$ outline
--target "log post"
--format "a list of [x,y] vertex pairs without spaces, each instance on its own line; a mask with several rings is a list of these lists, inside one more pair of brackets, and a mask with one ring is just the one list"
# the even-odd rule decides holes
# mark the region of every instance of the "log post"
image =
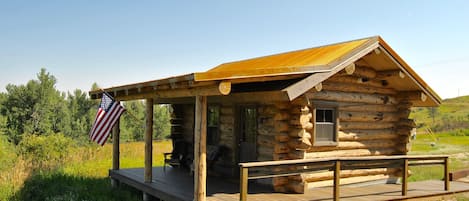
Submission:
[[446,157],[444,160],[444,187],[445,191],[449,191],[450,186],[449,177],[449,159]]
[[147,184],[152,182],[152,145],[153,125],[153,100],[152,98],[148,98],[147,100],[146,98],[146,117],[145,134],[144,138],[145,142],[145,161],[144,176],[144,180]]
[[248,168],[243,168],[245,167],[240,166],[240,201],[245,201],[247,200],[248,184]]
[[194,174],[194,201],[205,201],[206,197],[206,133],[207,129],[206,125],[207,107],[207,96],[196,96],[195,101],[195,113],[194,150],[195,173]]
[[334,201],[338,201],[340,198],[340,171],[341,167],[340,160],[336,160],[335,164],[334,173],[334,180],[333,185],[334,183],[333,194],[333,199]]
[[[120,168],[120,153],[119,148],[120,144],[120,119],[118,119],[115,124],[112,130],[113,148],[112,168],[112,170],[119,170]],[[119,185],[118,180],[112,179],[111,177],[111,183],[112,187],[116,187]]]
[[408,169],[408,161],[407,159],[403,159],[403,165],[402,170],[403,168],[402,177],[402,182],[401,180],[402,184],[402,196],[406,196],[407,194],[407,185]]

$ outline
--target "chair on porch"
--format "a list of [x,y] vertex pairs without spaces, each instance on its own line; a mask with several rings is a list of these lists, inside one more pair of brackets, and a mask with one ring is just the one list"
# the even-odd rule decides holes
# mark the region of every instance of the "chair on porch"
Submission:
[[190,144],[181,139],[180,140],[176,140],[174,143],[173,149],[171,153],[163,153],[164,155],[164,164],[163,168],[165,172],[166,166],[167,164],[173,167],[183,167],[188,168],[192,162],[191,154],[189,154],[189,150]]

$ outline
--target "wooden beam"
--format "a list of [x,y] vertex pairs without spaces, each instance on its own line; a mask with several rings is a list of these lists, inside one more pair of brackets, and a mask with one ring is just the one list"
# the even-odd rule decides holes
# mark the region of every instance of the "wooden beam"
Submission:
[[402,196],[406,196],[407,194],[408,184],[407,186],[408,178],[408,161],[407,159],[403,159],[402,166],[402,182],[401,191]]
[[207,129],[206,125],[207,109],[207,97],[198,95],[195,99],[195,113],[194,150],[195,173],[194,174],[194,201],[206,201],[206,133]]
[[403,91],[405,92],[401,92],[398,94],[400,99],[402,100],[415,101],[420,101],[425,102],[427,100],[427,96],[424,92],[420,91]]
[[223,95],[228,95],[231,91],[231,82],[229,81],[221,81],[219,84],[219,88],[218,86],[219,92]]
[[377,72],[376,78],[379,79],[384,79],[396,77],[397,79],[397,77],[402,79],[406,77],[405,73],[401,70],[390,70],[388,71],[381,71]]
[[335,163],[334,170],[334,181],[333,198],[334,201],[338,201],[340,198],[340,179],[341,163],[338,159]]
[[345,67],[344,71],[345,69],[346,74],[351,75],[354,73],[355,69],[355,65],[356,64],[352,63],[346,67]]
[[144,138],[145,142],[145,159],[144,176],[144,180],[147,184],[152,182],[152,146],[153,126],[153,99],[149,98],[150,99],[146,99],[146,117],[145,134]]

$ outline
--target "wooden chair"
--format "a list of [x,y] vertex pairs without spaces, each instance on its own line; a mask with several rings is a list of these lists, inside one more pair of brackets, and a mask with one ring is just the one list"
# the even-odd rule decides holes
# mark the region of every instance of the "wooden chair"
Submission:
[[188,160],[190,160],[190,158],[188,150],[189,144],[186,142],[182,140],[178,140],[174,142],[174,146],[172,152],[170,153],[163,153],[164,157],[164,165],[163,167],[165,172],[166,166],[167,164],[173,167],[187,167],[188,165]]

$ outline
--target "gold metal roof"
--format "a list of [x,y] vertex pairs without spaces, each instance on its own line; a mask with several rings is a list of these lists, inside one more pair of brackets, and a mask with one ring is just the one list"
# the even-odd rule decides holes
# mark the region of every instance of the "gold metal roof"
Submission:
[[311,48],[273,55],[222,64],[205,72],[193,74],[195,81],[201,81],[227,79],[232,79],[252,77],[269,76],[318,72],[323,71],[330,70],[330,64],[339,59],[342,58],[354,50],[362,46],[373,38],[366,38],[357,40],[340,43],[324,46]]

